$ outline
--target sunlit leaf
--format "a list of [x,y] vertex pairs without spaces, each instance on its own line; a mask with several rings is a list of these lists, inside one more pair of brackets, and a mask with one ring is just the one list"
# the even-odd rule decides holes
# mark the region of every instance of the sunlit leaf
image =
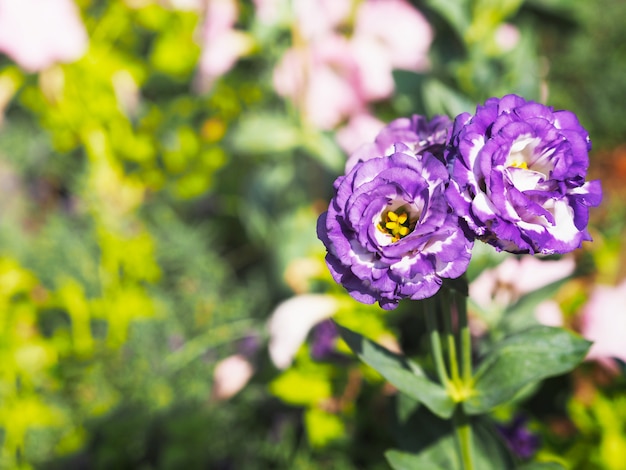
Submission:
[[361,360],[380,373],[388,381],[402,392],[419,401],[440,417],[447,418],[451,416],[455,405],[451,398],[442,387],[428,378],[417,364],[411,362],[405,357],[398,355],[352,331],[339,325],[340,334],[353,351]]
[[475,375],[474,394],[463,404],[468,414],[482,414],[512,399],[516,394],[527,386],[548,377],[559,375],[570,371],[583,360],[591,344],[590,342],[564,329],[541,326],[537,326],[512,336],[495,345],[482,362]]

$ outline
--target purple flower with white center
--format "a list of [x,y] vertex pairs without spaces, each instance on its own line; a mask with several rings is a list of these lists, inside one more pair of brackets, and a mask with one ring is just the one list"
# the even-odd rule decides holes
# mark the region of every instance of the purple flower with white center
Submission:
[[500,99],[491,97],[472,115],[464,112],[455,119],[447,157],[451,175],[451,183],[446,194],[456,214],[462,217],[476,237],[500,250],[516,253],[546,254],[565,253],[580,247],[583,241],[592,239],[587,230],[589,207],[597,206],[601,200],[601,189],[599,181],[585,182],[591,144],[587,131],[580,125],[575,115],[568,111],[555,111],[550,107],[511,94]]
[[449,134],[452,128],[452,123],[447,116],[435,116],[430,121],[422,115],[414,115],[410,117],[397,118],[380,131],[374,142],[369,142],[361,146],[347,161],[345,171],[349,172],[357,162],[390,155],[395,152],[394,144],[400,142],[410,148],[412,154],[417,154],[423,151],[427,150],[436,155],[442,155],[444,146],[447,142]]
[[356,300],[370,304],[377,301],[383,309],[394,309],[402,298],[421,299],[432,296],[441,288],[442,278],[457,278],[465,272],[470,259],[472,243],[465,235],[459,224],[458,217],[451,213],[444,193],[449,177],[445,164],[432,153],[425,151],[417,153],[407,144],[397,141],[390,155],[357,162],[347,175],[339,177],[335,182],[336,194],[325,213],[320,216],[317,229],[318,235],[327,248],[326,262],[335,281],[343,285]]

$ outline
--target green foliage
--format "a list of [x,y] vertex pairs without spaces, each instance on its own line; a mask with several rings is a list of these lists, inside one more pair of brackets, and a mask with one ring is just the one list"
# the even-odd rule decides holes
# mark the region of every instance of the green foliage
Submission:
[[495,344],[477,368],[474,378],[473,393],[463,405],[468,414],[482,414],[510,400],[524,388],[544,378],[565,373],[571,370],[583,360],[591,343],[564,329],[537,326],[511,336]]
[[[392,468],[397,470],[425,468],[453,470],[462,469],[457,450],[458,444],[449,421],[443,420],[429,413],[418,405],[403,423],[401,429],[403,434],[402,449],[396,449],[386,452],[386,457]],[[474,433],[474,461],[477,469],[495,469],[514,468],[514,460],[489,424],[477,420],[471,423]]]
[[340,326],[341,335],[356,355],[364,362],[373,368],[400,391],[412,398],[421,402],[440,418],[449,418],[454,410],[455,404],[444,388],[428,378],[419,365],[399,355],[395,354],[379,345],[348,329]]
[[[38,73],[25,73],[5,56],[0,57],[0,360],[0,468],[157,468],[318,469],[458,468],[455,439],[446,420],[460,408],[433,378],[422,316],[403,304],[394,314],[354,302],[329,276],[315,231],[316,222],[346,161],[333,130],[316,130],[275,92],[271,75],[286,48],[296,41],[289,3],[284,1],[273,23],[259,20],[251,2],[237,2],[240,10],[236,31],[246,50],[234,68],[206,87],[199,78],[203,12],[173,8],[176,2],[76,0],[89,37],[89,49],[79,61],[54,65]],[[574,109],[602,147],[622,142],[623,63],[621,2],[602,0],[601,5],[562,1],[414,1],[432,24],[436,37],[429,54],[431,68],[423,73],[394,70],[395,96],[371,105],[372,114],[385,120],[415,113],[452,115],[471,110],[486,97],[514,92],[543,101],[546,82],[552,104]],[[520,407],[533,416],[546,444],[536,460],[518,469],[574,468],[622,469],[626,415],[622,383],[607,391],[593,381],[594,399],[583,401],[567,382],[546,406],[542,378],[568,373],[583,358],[589,344],[568,332],[533,327],[535,307],[544,299],[558,296],[573,317],[589,295],[568,279],[527,295],[501,312],[473,312],[490,326],[488,335],[474,338],[483,357],[465,410],[487,417],[473,418],[478,468],[511,468],[519,463],[508,452],[492,424]],[[291,367],[277,371],[267,354],[266,320],[275,305],[288,296],[311,292],[332,294],[340,306],[334,318],[342,327],[331,358],[313,360],[310,335],[300,348]],[[214,373],[222,358],[244,355],[255,372],[245,388],[225,402],[217,399]],[[618,279],[623,222],[616,210],[605,242],[591,254],[603,279]],[[580,435],[558,436],[543,418],[561,413]],[[467,278],[471,279],[500,260],[477,251]],[[496,37],[508,22],[519,30],[519,41],[507,49]],[[550,60],[549,75],[539,51]]]

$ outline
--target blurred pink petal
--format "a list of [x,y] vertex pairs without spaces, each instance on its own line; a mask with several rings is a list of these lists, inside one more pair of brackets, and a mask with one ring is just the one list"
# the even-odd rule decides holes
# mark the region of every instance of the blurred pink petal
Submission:
[[71,62],[80,58],[86,51],[88,44],[88,37],[76,6],[71,0],[0,0],[0,51],[4,52],[21,67],[28,72],[36,72],[47,68],[57,62]]
[[301,110],[306,119],[315,126],[322,129],[331,129],[349,116],[365,109],[365,103],[359,80],[359,70],[347,41],[340,36],[332,35],[307,47],[301,48],[292,48],[287,51],[274,71],[274,86],[279,95],[290,98]]
[[432,28],[420,12],[408,2],[403,0],[367,0],[361,4],[357,14],[355,29],[355,37],[365,36],[377,40],[385,47],[390,64],[395,68],[417,71],[424,70],[429,64],[427,54],[433,38]]
[[379,132],[385,125],[382,121],[369,114],[359,114],[350,118],[347,125],[339,129],[336,135],[337,140],[339,144],[346,153],[351,154],[365,143],[374,141]]
[[305,340],[310,330],[318,323],[334,314],[338,309],[338,301],[333,297],[321,294],[303,294],[286,300],[277,306],[271,315],[268,324],[268,328],[270,336],[269,349],[270,358],[277,368],[282,369],[289,367],[296,353]]
[[564,323],[561,309],[557,302],[551,300],[542,301],[536,308],[535,315],[536,320],[542,325],[554,327],[562,327]]
[[395,88],[395,84],[392,73],[392,64],[389,57],[389,51],[380,43],[376,41],[371,37],[359,36],[355,36],[350,43],[351,54],[358,66],[358,79],[364,100],[371,101],[375,101],[387,98],[391,96]]
[[[511,262],[501,268],[501,280],[515,286],[517,292],[522,295],[534,291],[566,277],[572,274],[575,268],[575,261],[573,257],[564,257],[558,260],[548,261],[531,256],[524,256],[515,263]],[[508,258],[513,261],[516,258]]]
[[566,277],[572,274],[575,268],[575,260],[571,257],[564,257],[555,261],[546,261],[530,256],[519,258],[510,256],[494,268],[484,271],[470,284],[469,291],[471,299],[484,309],[503,308],[517,301],[520,297]]
[[[275,69],[274,86],[278,94],[293,101],[308,122],[321,129],[330,130],[357,115],[367,114],[368,102],[389,98],[393,93],[395,85],[392,72],[395,67],[418,71],[428,66],[427,53],[433,38],[432,30],[420,12],[405,0],[367,0],[355,3],[351,0],[294,0],[294,11],[296,19],[296,45],[287,51]],[[353,28],[352,34],[348,35],[341,32],[344,27]]]
[[293,7],[299,33],[304,39],[309,40],[317,38],[322,38],[329,34],[332,34],[335,29],[350,16],[353,0],[293,0]]
[[286,0],[254,0],[255,10],[256,15],[262,23],[270,24],[276,21],[279,16],[279,11],[281,7],[281,2]]
[[212,392],[213,399],[220,400],[225,400],[230,398],[244,388],[254,373],[254,369],[251,363],[243,355],[237,354],[228,357],[218,362],[215,367],[214,372],[214,382]]
[[208,0],[201,36],[202,46],[202,53],[199,61],[200,87],[203,91],[210,88],[214,80],[229,71],[240,57],[246,53],[251,47],[249,37],[241,31],[237,31],[234,27],[238,17],[238,9],[236,0]]
[[519,29],[515,26],[508,23],[504,23],[496,30],[495,37],[496,44],[498,45],[503,52],[507,52],[515,48],[519,42],[521,35]]
[[611,358],[618,358],[626,363],[626,279],[617,287],[601,285],[596,285],[582,311],[581,322],[581,335],[594,343],[589,352],[587,359],[595,359],[605,362],[610,362]]

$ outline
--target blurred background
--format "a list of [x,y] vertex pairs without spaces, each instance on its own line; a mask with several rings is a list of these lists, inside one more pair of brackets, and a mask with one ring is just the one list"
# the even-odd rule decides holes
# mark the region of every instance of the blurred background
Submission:
[[328,275],[314,229],[332,194],[332,181],[342,173],[347,156],[397,116],[471,113],[485,98],[512,93],[576,113],[593,140],[589,179],[601,179],[605,194],[602,206],[591,213],[593,242],[563,258],[521,260],[477,247],[469,273],[475,348],[535,322],[567,327],[596,342],[586,362],[569,375],[550,379],[493,415],[508,446],[521,459],[554,459],[573,469],[626,469],[626,275],[624,245],[626,179],[626,3],[621,0],[139,0],[0,0],[0,468],[85,469],[387,469],[383,451],[407,438],[394,410],[400,398],[374,371],[358,363],[337,336],[331,317],[392,349],[402,350],[428,365],[421,318],[407,304],[390,313],[352,301]]

